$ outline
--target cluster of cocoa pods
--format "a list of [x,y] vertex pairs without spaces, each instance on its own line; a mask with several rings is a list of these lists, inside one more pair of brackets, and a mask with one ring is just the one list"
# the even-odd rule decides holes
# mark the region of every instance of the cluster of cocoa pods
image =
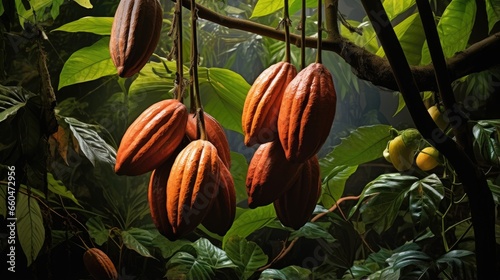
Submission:
[[[233,223],[236,210],[236,197],[233,178],[229,170],[231,163],[229,143],[222,127],[216,119],[201,110],[190,113],[185,105],[177,99],[168,99],[153,104],[141,113],[127,129],[117,151],[115,170],[116,174],[134,176],[152,171],[148,189],[148,198],[152,219],[159,232],[171,240],[176,240],[191,232],[202,224],[209,230],[223,236]],[[203,129],[205,136],[200,138],[200,129]]]
[[317,154],[328,137],[335,116],[336,106],[336,94],[331,73],[322,63],[315,62],[297,72],[296,67],[288,62],[283,61],[272,65],[262,72],[253,83],[245,100],[242,118],[245,146],[259,145],[250,162],[246,180],[249,208],[255,208],[273,203],[278,217],[283,225],[297,229],[301,227],[309,220],[321,193],[321,181]]

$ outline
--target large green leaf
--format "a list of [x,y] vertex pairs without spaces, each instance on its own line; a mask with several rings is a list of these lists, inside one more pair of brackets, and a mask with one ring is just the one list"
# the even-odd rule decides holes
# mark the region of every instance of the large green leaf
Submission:
[[[473,27],[477,8],[475,1],[465,0],[452,0],[445,10],[442,15],[437,26],[438,32],[445,57],[451,57],[456,53],[465,49]],[[426,65],[431,63],[431,59],[429,51],[428,45],[424,43],[422,51],[422,59],[421,64]]]
[[236,193],[236,202],[242,201],[247,199],[246,186],[246,178],[248,167],[248,162],[243,154],[231,151],[231,172],[234,182]]
[[36,96],[35,94],[21,87],[7,86],[0,85],[0,123],[12,115],[15,115],[19,109],[27,105],[29,99]]
[[223,127],[237,132],[242,133],[241,122],[241,117],[246,96],[250,87],[243,77],[237,73],[227,69],[217,68],[200,68],[199,73],[200,93],[205,111],[218,120]]
[[267,269],[262,272],[258,280],[279,279],[286,280],[290,279],[299,280],[304,280],[311,279],[311,275],[312,275],[311,271],[305,268],[296,265],[292,265],[279,270],[277,269]]
[[53,193],[69,199],[73,201],[77,205],[81,206],[77,199],[76,198],[71,191],[67,189],[65,185],[60,180],[56,180],[52,174],[53,173],[47,173],[47,177],[48,189]]
[[205,262],[215,269],[228,268],[233,268],[237,267],[228,256],[226,252],[211,243],[207,238],[201,238],[195,241],[193,245],[197,252],[197,258],[201,261]]
[[[284,5],[284,1],[266,0],[259,0],[256,4],[252,13],[251,18],[261,17],[272,14],[278,12],[282,12]],[[289,0],[289,13],[292,15],[301,9],[301,0]],[[306,0],[306,8],[313,8],[317,7],[317,0]]]
[[315,223],[308,222],[298,230],[292,232],[290,235],[289,239],[293,239],[303,237],[309,239],[316,239],[321,238],[330,243],[335,241],[335,239],[328,230],[327,228],[328,228],[329,223],[325,223],[325,227],[320,223],[317,222]]
[[356,166],[376,159],[382,157],[383,150],[385,149],[389,140],[392,139],[390,131],[391,125],[378,125],[363,126],[355,130],[347,137],[342,139],[341,143],[335,147],[330,153],[320,160],[321,174],[323,178],[328,177],[333,171],[335,167],[344,165],[349,166]]
[[103,77],[116,74],[117,71],[111,59],[109,51],[109,37],[104,37],[92,45],[78,50],[71,55],[65,63],[61,71],[59,78],[59,84],[58,89],[71,85],[94,80]]
[[177,253],[168,261],[167,266],[167,270],[166,279],[175,279],[198,280],[211,280],[215,274],[213,269],[207,262],[199,261],[196,257],[189,253],[181,251]]
[[150,253],[146,246],[151,246],[154,235],[149,231],[144,229],[136,228],[131,228],[125,231],[121,231],[121,235],[123,243],[127,248],[135,251],[139,254],[145,257],[149,257],[154,258]]
[[80,149],[90,162],[95,166],[97,162],[102,162],[114,166],[116,155],[116,150],[103,140],[96,130],[96,126],[84,123],[76,119],[69,117],[63,117],[62,119],[68,124],[74,136],[78,142]]
[[231,236],[239,236],[245,238],[252,233],[259,229],[264,227],[275,219],[276,217],[274,206],[271,204],[266,206],[260,207],[246,211],[239,216],[233,223],[232,227],[227,232],[223,239],[223,249],[227,241]]
[[109,235],[109,229],[107,229],[102,220],[100,217],[91,217],[86,221],[87,230],[91,238],[93,238],[95,243],[100,246],[105,243],[108,239]]
[[378,233],[385,231],[391,227],[405,198],[406,198],[412,187],[418,180],[417,177],[406,175],[402,175],[399,173],[393,173],[391,174],[383,174],[368,184],[365,188],[357,205],[352,209],[351,214],[356,210],[359,205],[363,202],[359,210],[362,216],[362,219],[365,224],[372,224],[373,229]]
[[27,266],[29,267],[37,257],[45,241],[45,228],[43,222],[42,214],[38,202],[34,198],[19,192],[18,194],[16,206],[16,219],[17,217],[16,225],[19,242],[27,259]]
[[356,172],[358,166],[346,166],[342,165],[334,168],[327,177],[322,184],[322,193],[320,199],[323,206],[327,208],[331,208],[336,202],[344,193],[345,185],[350,176]]
[[486,0],[486,7],[488,19],[488,32],[491,32],[492,29],[499,20],[500,22],[500,1],[498,0]]
[[24,4],[25,0],[15,0],[16,10],[20,24],[24,29],[24,24],[26,21],[31,22],[36,22],[34,19],[34,15],[33,10],[36,14],[38,16],[37,21],[41,15],[46,15],[44,10],[48,8],[53,4],[53,0],[45,0],[29,1],[29,5],[28,9],[25,9]]
[[488,165],[500,166],[500,144],[498,141],[498,137],[500,129],[500,120],[488,120],[486,121],[480,121],[474,125],[472,131],[474,136],[474,140],[473,145],[475,155],[479,162],[483,164]]
[[389,19],[392,20],[397,16],[408,10],[410,8],[416,4],[416,0],[384,0],[383,3],[384,8],[387,14]]
[[160,234],[159,234],[155,236],[155,237],[151,242],[152,246],[160,249],[163,258],[167,259],[169,258],[185,245],[190,243],[189,241],[182,239],[174,241],[171,241],[164,236]]
[[100,17],[86,16],[65,24],[55,29],[51,30],[51,32],[57,31],[72,32],[85,32],[92,33],[100,35],[110,35],[113,21],[114,17]]
[[436,214],[439,209],[439,205],[444,196],[444,187],[441,181],[435,174],[432,174],[418,181],[413,184],[410,189],[409,204],[409,209],[414,225],[421,230],[429,226],[430,222],[432,222]]
[[[405,54],[407,60],[410,65],[417,65],[421,62],[422,48],[423,44],[425,40],[425,34],[423,30],[422,22],[419,14],[415,13],[404,20],[395,26],[394,30],[397,36]],[[385,56],[385,51],[381,46],[377,52],[377,55],[381,56]]]
[[231,236],[227,241],[224,248],[226,252],[229,257],[238,267],[238,271],[241,278],[245,280],[251,277],[257,269],[265,265],[268,261],[268,257],[258,245],[254,242],[248,241],[244,238],[237,236]]

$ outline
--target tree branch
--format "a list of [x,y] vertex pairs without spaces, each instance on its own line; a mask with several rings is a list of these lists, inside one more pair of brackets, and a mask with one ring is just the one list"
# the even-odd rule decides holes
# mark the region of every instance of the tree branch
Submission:
[[[322,49],[336,53],[352,66],[354,73],[361,79],[366,80],[378,86],[397,91],[399,90],[388,61],[384,58],[378,56],[357,45],[342,37],[334,39],[322,40]],[[496,65],[500,64],[500,56],[496,55],[500,46],[500,32],[492,35],[472,45],[467,49],[446,60],[449,76],[452,81],[472,73],[482,71]],[[285,41],[285,35],[283,31],[248,20],[235,18],[222,15],[198,4],[198,17],[232,29],[236,29],[253,33],[278,40]],[[415,66],[411,67],[411,71],[420,91],[437,91],[438,88],[434,74],[434,68],[431,64],[426,66]],[[296,34],[290,34],[290,43],[300,48],[301,42],[300,35]],[[309,36],[305,41],[306,47],[312,48],[316,48],[317,39]],[[184,7],[190,9],[190,5],[189,0],[182,0]]]

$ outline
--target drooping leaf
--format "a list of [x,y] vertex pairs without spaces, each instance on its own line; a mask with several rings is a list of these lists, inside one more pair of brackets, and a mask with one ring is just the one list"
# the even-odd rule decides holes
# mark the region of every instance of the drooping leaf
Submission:
[[339,198],[343,195],[345,187],[346,182],[352,174],[356,172],[358,166],[337,166],[331,171],[327,178],[323,181],[322,186],[322,193],[320,199],[321,202],[324,207],[329,208],[333,206]]
[[51,32],[57,31],[72,32],[85,32],[92,33],[100,35],[110,35],[113,21],[114,17],[100,17],[86,16],[65,24],[55,29],[51,30]]
[[247,199],[246,186],[246,176],[248,168],[248,163],[245,157],[240,153],[235,152],[231,151],[231,175],[233,176],[234,184],[236,192],[236,201],[238,202]]
[[36,260],[45,240],[45,228],[43,222],[42,214],[37,200],[20,192],[18,194],[16,206],[16,219],[17,217],[16,225],[19,242],[26,257],[28,267]]
[[151,246],[154,235],[150,231],[138,228],[131,228],[120,232],[124,244],[128,249],[136,251],[139,254],[145,257],[155,258],[151,254],[146,246]]
[[117,71],[111,59],[109,51],[109,37],[104,37],[92,45],[81,49],[80,49],[72,54],[65,63],[61,71],[59,78],[59,84],[58,89],[71,85],[95,80],[107,76],[116,74]]
[[436,174],[432,174],[414,183],[410,189],[409,198],[409,208],[412,219],[415,226],[420,229],[423,229],[429,226],[429,223],[433,221],[434,216],[439,209],[439,205],[444,196],[444,186]]
[[268,257],[258,245],[254,242],[248,241],[244,238],[234,235],[227,239],[224,249],[228,256],[238,267],[238,271],[242,279],[247,279],[254,274],[257,269],[265,265],[268,261]]
[[254,209],[250,209],[241,214],[233,223],[232,227],[227,232],[223,239],[223,248],[225,248],[225,244],[230,236],[237,236],[245,238],[249,235],[255,231],[264,227],[269,223],[273,221],[276,217],[274,206],[271,204],[266,206],[260,207]]
[[189,253],[181,251],[177,253],[168,261],[167,266],[167,270],[166,279],[182,279],[211,280],[215,274],[213,268],[209,264],[205,262],[199,261],[196,257]]
[[69,199],[73,201],[77,205],[81,206],[77,199],[76,198],[71,191],[67,189],[65,185],[60,180],[56,180],[52,174],[53,173],[47,173],[47,182],[49,190],[53,193]]
[[285,280],[290,279],[305,280],[310,279],[311,274],[312,274],[310,270],[296,265],[292,265],[279,270],[277,269],[267,269],[262,272],[258,280],[280,279]]
[[380,124],[361,127],[355,130],[347,137],[342,139],[341,143],[335,147],[330,153],[320,160],[321,174],[322,178],[328,177],[330,174],[336,167],[344,165],[349,166],[356,166],[376,159],[382,157],[383,150],[387,147],[387,142],[391,139],[390,126]]
[[92,125],[81,122],[79,120],[69,117],[63,117],[63,120],[68,124],[73,135],[77,140],[79,144],[79,148],[91,163],[95,166],[97,162],[102,162],[114,166],[116,155],[116,150],[103,140],[100,135],[96,131],[96,127]]
[[[437,25],[438,33],[444,54],[447,58],[452,56],[457,52],[464,50],[466,48],[474,23],[477,8],[475,1],[463,0],[452,0],[441,16]],[[422,56],[421,65],[427,65],[431,63],[431,59],[429,51],[428,45],[424,43],[422,50]]]
[[109,229],[106,228],[101,218],[99,217],[92,217],[87,220],[86,224],[90,237],[93,238],[95,243],[100,246],[105,243],[108,239],[109,235]]
[[0,85],[0,122],[4,121],[10,116],[16,114],[19,109],[25,107],[30,99],[36,96],[35,94],[21,87],[7,86]]
[[231,261],[226,252],[211,243],[207,238],[201,238],[194,242],[193,246],[194,246],[197,252],[197,257],[199,260],[207,263],[215,269],[228,268],[233,268],[237,266]]
[[85,8],[89,9],[93,8],[93,6],[90,1],[91,0],[73,0],[81,6]]

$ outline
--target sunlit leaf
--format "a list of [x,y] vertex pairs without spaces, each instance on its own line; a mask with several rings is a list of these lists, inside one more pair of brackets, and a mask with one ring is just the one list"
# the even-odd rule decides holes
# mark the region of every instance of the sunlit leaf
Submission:
[[224,249],[229,257],[238,267],[239,275],[241,275],[242,279],[248,279],[259,268],[265,265],[268,261],[268,257],[258,245],[254,242],[248,241],[244,238],[237,236],[231,236],[227,241],[225,245]]
[[114,17],[100,17],[86,16],[65,24],[55,29],[51,30],[51,32],[57,31],[72,32],[87,32],[96,34],[101,35],[110,35],[113,21]]
[[90,1],[91,0],[73,0],[81,6],[85,8],[89,9],[93,8],[93,6]]
[[28,268],[36,260],[45,240],[45,229],[41,211],[37,200],[22,193],[18,193],[16,208],[16,217],[17,219],[15,223],[17,230],[17,235],[19,242],[26,257]]
[[397,16],[401,14],[406,11],[413,6],[417,4],[415,0],[386,0],[384,1],[383,2],[384,8],[386,12],[389,19],[392,20]]

